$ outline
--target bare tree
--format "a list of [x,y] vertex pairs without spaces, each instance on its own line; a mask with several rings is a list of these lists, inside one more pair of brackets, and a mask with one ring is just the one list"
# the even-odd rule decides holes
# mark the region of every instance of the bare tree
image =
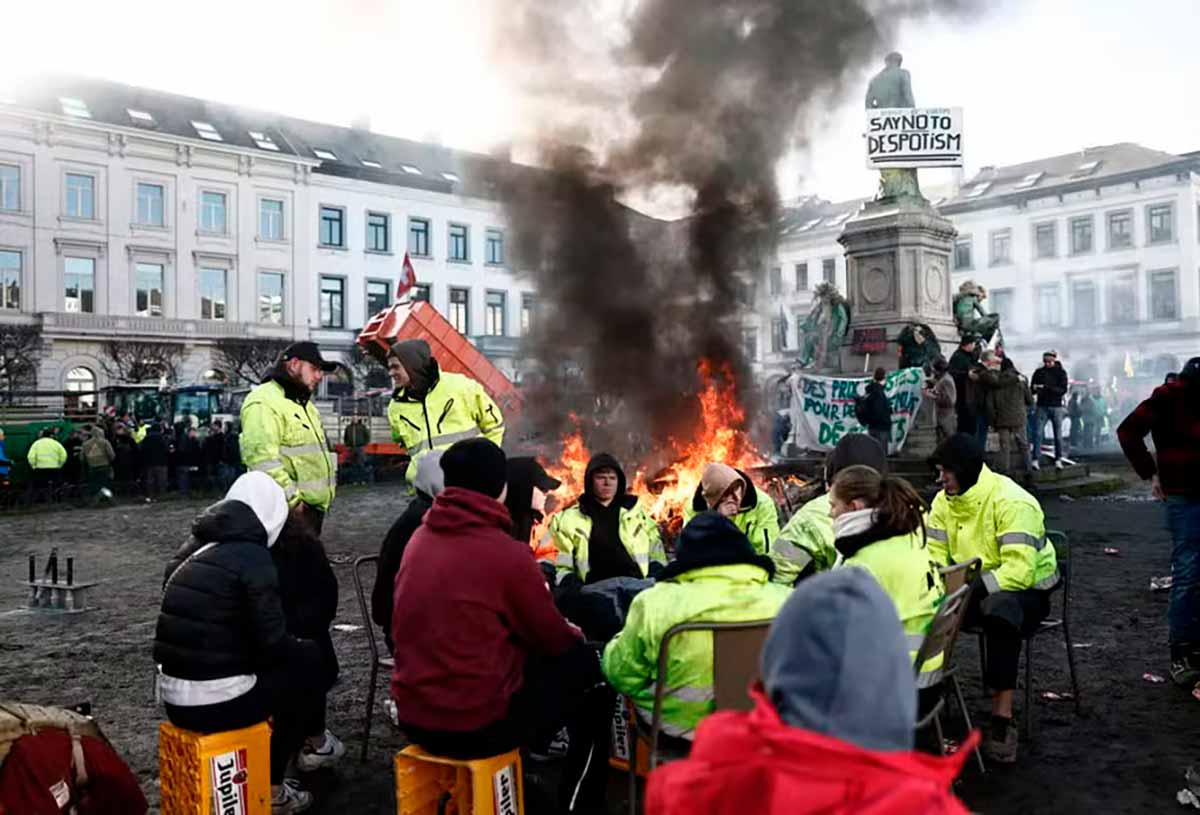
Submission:
[[178,380],[178,369],[186,355],[183,344],[120,339],[106,341],[103,346],[102,366],[109,377],[117,381],[134,383],[158,379],[164,377],[171,382]]
[[15,391],[23,388],[33,390],[35,385],[37,368],[43,352],[41,325],[24,325],[0,324],[0,387],[5,393],[9,402],[13,401]]
[[289,341],[265,338],[226,338],[217,341],[214,349],[213,364],[227,375],[231,384],[256,385],[264,379],[275,364],[289,343]]

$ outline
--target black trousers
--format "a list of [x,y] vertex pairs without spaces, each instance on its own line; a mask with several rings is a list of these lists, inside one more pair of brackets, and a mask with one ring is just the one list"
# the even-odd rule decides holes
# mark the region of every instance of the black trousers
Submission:
[[1020,591],[1005,591],[987,594],[977,590],[972,597],[972,603],[967,613],[966,626],[974,628],[981,628],[984,634],[987,658],[984,667],[984,677],[988,686],[997,692],[1016,689],[1021,645],[1024,637],[1034,631],[1049,614],[1051,590],[1028,589]]
[[301,747],[306,736],[312,734],[313,722],[319,717],[323,726],[326,690],[317,672],[281,670],[258,674],[256,685],[249,692],[229,701],[210,705],[181,707],[169,704],[165,705],[168,720],[178,727],[203,733],[212,733],[249,727],[270,717],[273,721],[270,745],[270,767],[271,783],[275,785],[282,783],[288,762]]
[[517,748],[542,752],[562,728],[568,728],[569,744],[562,784],[558,792],[558,811],[570,811],[572,802],[592,805],[605,800],[607,773],[608,737],[615,697],[605,681],[596,648],[581,642],[559,657],[530,657],[526,665],[524,683],[513,697],[505,717],[481,729],[467,732],[431,730],[400,724],[410,741],[435,754],[462,760],[488,757]]

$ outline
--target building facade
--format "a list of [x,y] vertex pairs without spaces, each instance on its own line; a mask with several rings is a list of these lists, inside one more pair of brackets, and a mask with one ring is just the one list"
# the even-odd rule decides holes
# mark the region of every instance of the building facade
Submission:
[[406,250],[418,276],[417,296],[427,299],[510,375],[518,374],[517,349],[537,310],[532,291],[518,282],[507,263],[504,216],[485,179],[494,160],[368,132],[224,107],[213,103],[92,80],[50,80],[14,99],[0,101],[0,323],[41,326],[44,351],[35,380],[39,391],[86,390],[111,384],[103,345],[111,339],[180,345],[185,353],[176,378],[180,385],[199,381],[214,368],[213,346],[224,338],[313,339],[344,361],[358,330],[372,314],[394,301]]
[[[989,167],[933,203],[959,230],[951,265],[954,288],[971,279],[987,288],[986,310],[999,312],[1006,349],[1021,370],[1032,371],[1046,349],[1056,349],[1072,379],[1106,382],[1133,373],[1160,378],[1200,352],[1200,159],[1195,155],[1173,155],[1131,144],[1116,144],[1007,167]],[[798,345],[795,337],[776,336],[785,319],[792,334],[810,307],[815,264],[837,256],[836,274],[844,274],[837,238],[838,220],[861,205],[859,201],[836,204],[808,200],[789,214],[771,273],[779,278],[760,302],[754,328],[771,339],[759,356],[759,368],[766,377],[783,374]]]

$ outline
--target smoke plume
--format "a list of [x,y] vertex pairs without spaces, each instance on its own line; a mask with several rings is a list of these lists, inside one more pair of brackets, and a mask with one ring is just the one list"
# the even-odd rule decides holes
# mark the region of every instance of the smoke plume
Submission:
[[[638,455],[630,430],[647,445],[685,436],[695,417],[696,366],[702,358],[731,373],[748,416],[755,416],[754,386],[742,345],[740,312],[771,256],[780,207],[775,178],[776,164],[799,140],[824,100],[843,100],[849,87],[883,59],[900,22],[931,13],[965,13],[982,4],[977,0],[706,0],[624,0],[622,13],[605,15],[597,1],[508,0],[499,11],[497,64],[516,82],[528,113],[539,171],[512,173],[498,181],[510,222],[513,267],[532,277],[541,308],[528,349],[546,378],[527,406],[535,427],[551,434],[564,430],[568,412],[597,425],[590,440],[619,452]],[[682,202],[688,215],[670,223],[649,218],[620,203],[629,200]]]

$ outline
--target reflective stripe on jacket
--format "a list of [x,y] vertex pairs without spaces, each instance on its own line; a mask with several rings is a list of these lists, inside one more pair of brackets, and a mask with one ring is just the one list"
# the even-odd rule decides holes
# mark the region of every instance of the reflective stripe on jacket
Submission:
[[[743,498],[743,508],[730,519],[749,539],[757,553],[770,556],[773,543],[779,535],[778,510],[773,498],[764,490],[754,485],[754,499],[752,503]],[[685,524],[706,508],[700,498],[699,506],[697,500],[685,504],[683,516]]]
[[[873,576],[894,604],[907,638],[910,656],[914,661],[945,591],[943,581],[920,532],[894,537],[868,544],[843,561],[843,565],[863,568]],[[941,679],[944,656],[939,654],[925,662],[917,678],[917,688],[933,688]]]
[[442,371],[436,384],[423,399],[411,401],[395,398],[390,401],[387,412],[393,441],[404,445],[411,459],[406,475],[410,482],[415,479],[417,461],[431,450],[446,449],[458,441],[483,436],[502,447],[504,429],[504,419],[500,409],[477,381],[465,375]]
[[835,538],[830,513],[830,500],[828,494],[824,494],[809,501],[789,519],[775,540],[770,555],[775,564],[774,582],[789,586],[794,585],[801,572],[812,562],[816,572],[829,570],[839,562],[840,556],[834,545]]
[[326,512],[335,496],[337,477],[336,455],[329,451],[319,411],[310,399],[302,405],[286,396],[281,385],[271,379],[253,389],[242,406],[240,444],[242,462],[247,469],[266,472],[283,488],[290,507],[302,502]]
[[[593,522],[576,504],[554,514],[551,519],[548,534],[556,550],[555,561],[558,581],[571,573],[586,581],[589,570],[589,542]],[[651,562],[666,565],[667,557],[657,524],[652,517],[637,505],[631,509],[620,508],[618,529],[621,541],[639,568],[643,577],[648,577]]]
[[961,563],[977,556],[982,560],[982,579],[989,592],[1053,588],[1059,580],[1055,549],[1045,536],[1044,514],[1036,499],[1009,478],[994,473],[984,466],[976,484],[962,495],[948,496],[941,490],[934,499],[927,523],[930,552],[939,564]]
[[[659,583],[635,596],[622,631],[606,647],[601,665],[613,688],[631,697],[648,722],[653,710],[659,647],[666,632],[675,625],[691,621],[733,622],[773,619],[791,592],[787,588],[769,582],[766,570],[749,564],[702,567]],[[712,633],[708,632],[686,632],[671,639],[667,686],[662,709],[664,733],[690,739],[697,724],[714,710]]]
[[43,437],[34,441],[27,453],[27,459],[31,468],[36,470],[51,469],[62,469],[67,459],[66,449],[55,439],[50,437]]

